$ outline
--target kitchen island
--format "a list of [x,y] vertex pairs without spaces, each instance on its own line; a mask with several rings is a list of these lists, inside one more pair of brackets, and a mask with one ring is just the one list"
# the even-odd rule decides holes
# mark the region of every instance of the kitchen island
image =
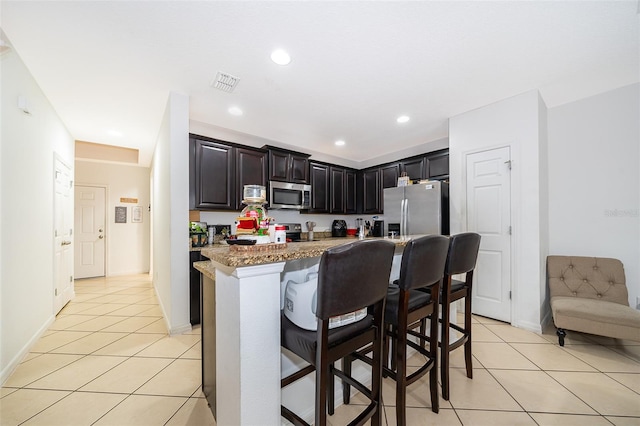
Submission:
[[[322,253],[329,248],[358,240],[355,238],[333,238],[318,241],[289,243],[286,248],[277,250],[237,252],[231,251],[229,246],[221,245],[202,249],[202,254],[211,261],[197,262],[195,267],[203,273],[203,312],[202,337],[203,390],[210,404],[218,425],[278,425],[282,423],[280,416],[281,394],[280,384],[281,370],[287,368],[281,360],[280,334],[281,296],[282,283],[288,278],[317,264]],[[410,237],[387,239],[394,242],[400,254]],[[312,395],[307,401],[312,405],[314,400]]]

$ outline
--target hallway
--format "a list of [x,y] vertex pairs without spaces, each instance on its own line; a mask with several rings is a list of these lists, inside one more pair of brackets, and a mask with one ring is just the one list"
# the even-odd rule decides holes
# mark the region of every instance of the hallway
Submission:
[[76,297],[60,312],[55,321],[3,386],[0,403],[0,422],[3,426],[16,424],[43,425],[215,425],[214,419],[200,390],[200,329],[196,326],[191,333],[169,337],[149,274],[77,280],[75,284]]

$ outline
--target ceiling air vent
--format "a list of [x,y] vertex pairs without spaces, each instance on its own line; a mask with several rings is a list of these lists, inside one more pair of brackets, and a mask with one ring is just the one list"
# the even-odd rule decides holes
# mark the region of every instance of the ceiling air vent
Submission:
[[231,75],[227,73],[218,72],[216,76],[211,85],[213,87],[226,92],[232,92],[235,88],[238,82],[239,82],[239,78]]

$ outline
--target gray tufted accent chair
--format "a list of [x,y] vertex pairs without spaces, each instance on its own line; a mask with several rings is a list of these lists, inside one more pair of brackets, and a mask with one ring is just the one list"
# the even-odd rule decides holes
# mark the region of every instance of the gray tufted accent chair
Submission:
[[640,311],[630,307],[628,301],[628,296],[623,265],[619,260],[610,258],[566,256],[547,256],[547,277],[550,293],[550,301],[554,323],[556,327],[560,345],[564,346],[565,329],[616,338],[640,341]]

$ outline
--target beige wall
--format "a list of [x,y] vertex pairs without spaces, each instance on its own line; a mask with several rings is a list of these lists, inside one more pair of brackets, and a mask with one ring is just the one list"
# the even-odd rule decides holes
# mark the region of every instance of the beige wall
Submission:
[[170,334],[177,334],[191,329],[189,314],[189,248],[188,229],[189,215],[188,211],[189,175],[188,143],[189,121],[189,98],[185,95],[171,92],[159,131],[151,168],[152,189],[151,194],[152,247],[153,281]]
[[[76,160],[75,165],[75,185],[102,186],[107,189],[106,254],[106,276],[140,273],[148,273],[150,269],[150,219],[149,215],[150,195],[150,169],[145,167]],[[128,219],[126,224],[115,224],[115,206],[127,206]],[[135,223],[131,221],[132,213],[131,206],[142,206],[143,218],[142,223]],[[138,198],[138,203],[122,203],[119,198]]]
[[[0,197],[0,383],[6,379],[29,349],[53,320],[54,259],[53,228],[54,155],[59,157],[69,168],[73,170],[74,140],[15,51],[10,50],[0,55],[2,97],[1,98]],[[18,96],[25,96],[30,114],[26,114],[17,107]]]

